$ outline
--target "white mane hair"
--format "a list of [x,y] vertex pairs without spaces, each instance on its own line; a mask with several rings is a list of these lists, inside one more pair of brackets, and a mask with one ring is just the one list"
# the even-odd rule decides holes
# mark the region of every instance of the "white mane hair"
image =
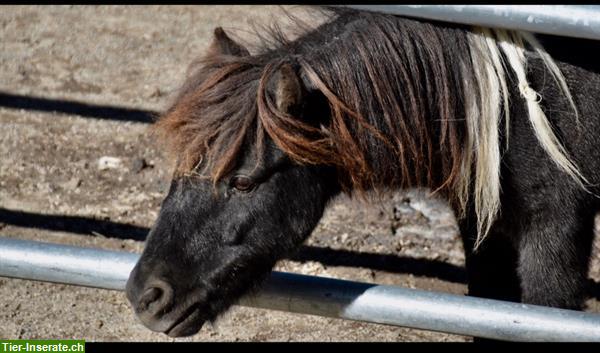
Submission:
[[564,77],[556,64],[531,33],[478,27],[468,34],[471,52],[472,67],[463,69],[473,69],[477,79],[475,83],[465,82],[464,98],[468,133],[467,146],[464,150],[463,167],[461,171],[461,181],[458,194],[463,215],[469,196],[469,188],[471,184],[471,162],[475,160],[474,185],[474,199],[475,211],[478,217],[476,248],[486,236],[499,210],[501,186],[500,179],[501,148],[499,137],[500,119],[505,118],[505,133],[507,145],[509,137],[509,93],[506,80],[507,70],[511,70],[518,79],[518,88],[521,95],[526,102],[530,121],[539,143],[557,166],[583,187],[588,183],[557,138],[540,104],[543,97],[530,86],[526,74],[527,60],[525,54],[525,44],[531,46],[542,59],[578,118],[577,109]]

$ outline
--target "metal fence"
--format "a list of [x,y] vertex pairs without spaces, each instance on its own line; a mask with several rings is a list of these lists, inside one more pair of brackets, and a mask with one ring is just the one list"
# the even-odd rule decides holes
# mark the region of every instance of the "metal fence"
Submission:
[[[242,298],[241,305],[261,308],[363,321],[504,340],[523,341],[600,341],[600,315],[582,312],[425,291],[405,288],[278,272],[274,272],[258,296]],[[0,276],[55,282],[118,290],[123,290],[130,273],[139,258],[137,254],[5,238],[0,238]]]
[[359,9],[441,21],[491,27],[496,27],[572,37],[600,40],[600,5],[348,5],[348,7]]

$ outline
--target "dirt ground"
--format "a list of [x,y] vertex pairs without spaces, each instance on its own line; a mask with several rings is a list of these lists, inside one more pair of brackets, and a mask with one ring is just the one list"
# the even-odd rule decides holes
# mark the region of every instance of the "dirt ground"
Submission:
[[[216,25],[247,39],[252,24],[283,18],[280,7],[264,6],[2,6],[0,18],[0,236],[129,251],[142,251],[145,233],[155,219],[169,182],[170,164],[148,133],[148,116],[144,112],[164,109],[183,78],[188,64],[206,49]],[[90,341],[469,341],[469,337],[236,306],[215,323],[190,338],[174,339],[148,330],[135,318],[123,292],[4,278],[0,278],[0,338],[81,338]],[[426,198],[426,191],[412,190],[369,205],[341,197],[334,202],[302,250],[294,258],[278,263],[277,270],[462,294],[466,292],[463,255],[452,213],[442,201]],[[600,278],[600,265],[596,254],[590,276],[597,282]],[[600,304],[592,298],[588,310],[600,313]],[[104,157],[114,157],[116,164],[108,169]],[[300,7],[288,7],[289,11],[302,12]]]

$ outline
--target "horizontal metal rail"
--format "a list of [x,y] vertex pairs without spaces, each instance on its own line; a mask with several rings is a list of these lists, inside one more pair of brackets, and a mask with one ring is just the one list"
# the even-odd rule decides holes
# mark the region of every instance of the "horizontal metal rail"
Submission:
[[352,8],[441,21],[491,27],[495,27],[557,35],[600,40],[600,5],[595,5],[342,5]]
[[[273,273],[258,295],[240,300],[241,305],[261,308],[394,325],[443,332],[505,340],[522,341],[600,341],[600,315],[588,313],[492,300],[412,289],[277,272]],[[118,290],[124,290],[130,272],[139,258],[139,254],[21,240],[0,237],[0,276],[71,284]]]

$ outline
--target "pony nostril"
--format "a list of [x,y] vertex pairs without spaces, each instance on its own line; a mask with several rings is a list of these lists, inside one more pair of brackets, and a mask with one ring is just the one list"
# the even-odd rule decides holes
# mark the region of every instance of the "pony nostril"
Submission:
[[148,312],[152,314],[156,314],[161,311],[166,311],[171,302],[172,294],[172,288],[166,283],[161,281],[157,283],[155,282],[152,287],[146,289],[138,301],[137,308],[137,313]]
[[146,311],[152,303],[156,302],[161,297],[163,293],[162,289],[161,289],[157,287],[154,287],[147,289],[141,297],[138,303],[138,308],[142,311]]

